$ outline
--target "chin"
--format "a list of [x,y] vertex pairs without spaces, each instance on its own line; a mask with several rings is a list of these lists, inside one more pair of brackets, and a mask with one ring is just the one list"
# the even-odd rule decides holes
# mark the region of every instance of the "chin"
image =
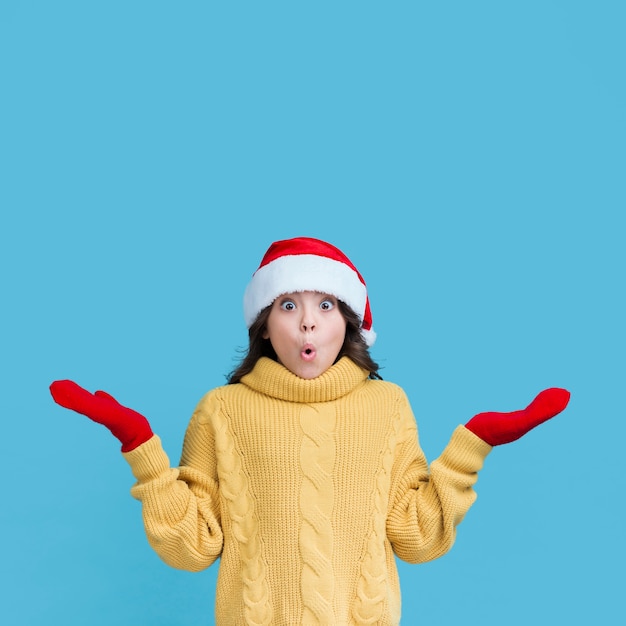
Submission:
[[294,374],[301,378],[306,380],[310,380],[318,377],[324,370],[314,366],[308,367],[297,367],[291,370]]

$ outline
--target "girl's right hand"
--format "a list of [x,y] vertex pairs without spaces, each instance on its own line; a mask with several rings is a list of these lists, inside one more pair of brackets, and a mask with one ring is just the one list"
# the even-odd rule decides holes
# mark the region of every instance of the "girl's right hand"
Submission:
[[84,415],[108,428],[111,432],[122,444],[122,452],[129,452],[150,439],[153,435],[149,422],[145,417],[133,410],[123,406],[114,398],[103,391],[96,391],[94,395],[68,379],[52,382],[50,389],[54,401],[59,405]]

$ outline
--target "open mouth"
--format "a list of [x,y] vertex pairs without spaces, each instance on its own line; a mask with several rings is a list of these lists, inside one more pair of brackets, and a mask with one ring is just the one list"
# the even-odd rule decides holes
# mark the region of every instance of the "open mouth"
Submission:
[[316,352],[315,348],[311,345],[306,345],[302,348],[301,353],[301,358],[306,361],[311,361],[315,358]]

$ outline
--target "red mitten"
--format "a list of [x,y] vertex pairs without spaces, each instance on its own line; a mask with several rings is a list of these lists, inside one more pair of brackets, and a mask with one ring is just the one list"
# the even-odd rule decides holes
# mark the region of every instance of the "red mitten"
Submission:
[[122,452],[128,452],[134,449],[152,437],[153,433],[149,423],[145,417],[133,410],[121,405],[110,395],[102,391],[96,391],[94,395],[70,380],[54,381],[49,387],[55,403],[84,415],[108,428],[115,437],[119,439],[122,444]]
[[508,413],[487,412],[478,414],[471,419],[465,426],[485,442],[493,446],[509,443],[518,439],[532,429],[563,411],[569,402],[570,392],[560,388],[551,388],[542,391],[536,397],[525,409]]

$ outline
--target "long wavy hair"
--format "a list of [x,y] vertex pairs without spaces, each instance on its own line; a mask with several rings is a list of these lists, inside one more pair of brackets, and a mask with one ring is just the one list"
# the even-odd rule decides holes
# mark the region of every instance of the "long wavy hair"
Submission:
[[[360,320],[357,314],[347,305],[342,301],[338,301],[339,308],[346,322],[346,332],[345,339],[336,361],[345,356],[349,357],[358,366],[369,371],[369,377],[373,379],[382,379],[378,371],[380,366],[372,359],[367,345],[360,331]],[[264,339],[263,334],[272,304],[261,311],[249,329],[249,346],[239,365],[227,376],[228,384],[239,383],[243,376],[251,372],[259,358],[264,356],[277,361],[277,356],[269,339]]]

